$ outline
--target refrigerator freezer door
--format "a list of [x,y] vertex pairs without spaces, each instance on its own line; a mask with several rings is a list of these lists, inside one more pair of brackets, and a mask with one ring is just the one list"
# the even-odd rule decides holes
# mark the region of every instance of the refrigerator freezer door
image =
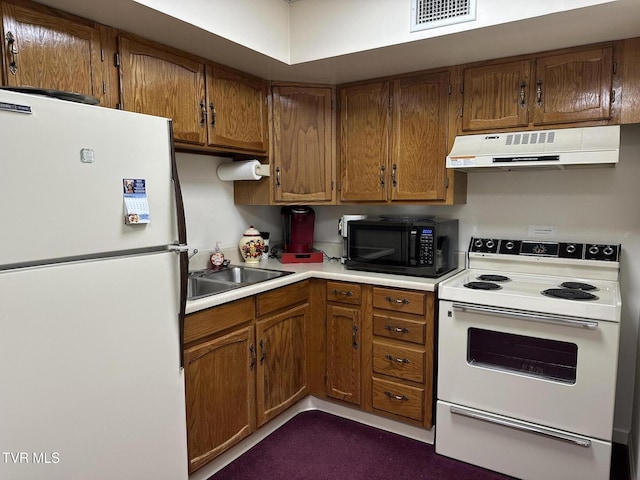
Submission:
[[[2,134],[2,160],[0,164],[0,219],[5,233],[0,258],[0,267],[27,262],[44,262],[53,259],[101,254],[107,252],[147,248],[174,243],[178,239],[171,165],[172,153],[169,120],[161,118],[12,92],[0,91],[0,130]],[[125,225],[123,179],[145,179],[149,207],[150,224]]]
[[93,480],[187,479],[187,468],[184,381],[179,365],[178,290],[179,255],[163,253],[64,264],[53,266],[0,272],[0,379],[0,452],[10,452],[0,459],[0,477],[9,479]]

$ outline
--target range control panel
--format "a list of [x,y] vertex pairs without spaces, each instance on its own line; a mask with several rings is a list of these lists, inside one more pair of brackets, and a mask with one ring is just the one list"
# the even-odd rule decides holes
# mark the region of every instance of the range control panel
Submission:
[[538,241],[483,238],[471,238],[469,252],[532,256],[578,259],[606,261],[619,261],[621,245],[617,244],[601,244],[583,243]]

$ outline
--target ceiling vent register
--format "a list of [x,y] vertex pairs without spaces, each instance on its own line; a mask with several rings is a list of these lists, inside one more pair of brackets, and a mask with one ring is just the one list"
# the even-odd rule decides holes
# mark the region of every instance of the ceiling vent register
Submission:
[[412,0],[411,27],[411,32],[471,21],[476,19],[476,0]]

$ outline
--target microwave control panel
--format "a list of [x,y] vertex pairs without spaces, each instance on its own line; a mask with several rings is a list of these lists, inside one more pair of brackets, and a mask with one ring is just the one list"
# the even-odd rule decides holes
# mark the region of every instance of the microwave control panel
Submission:
[[[412,245],[417,245],[417,255],[412,256],[418,265],[433,265],[434,259],[434,228],[420,227],[412,230],[411,229]],[[413,239],[418,241],[414,243]]]

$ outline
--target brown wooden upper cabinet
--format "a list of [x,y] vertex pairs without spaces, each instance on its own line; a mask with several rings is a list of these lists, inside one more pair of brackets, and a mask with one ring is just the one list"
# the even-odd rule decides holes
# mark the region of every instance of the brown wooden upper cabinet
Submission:
[[267,103],[268,89],[267,82],[261,79],[247,75],[219,66],[207,65],[207,97],[209,146],[242,151],[247,150],[266,154],[268,147],[268,107]]
[[610,119],[613,61],[613,49],[608,47],[567,54],[542,57],[536,60],[535,89],[535,97],[533,97],[533,124],[538,125],[605,120]]
[[332,108],[336,90],[332,87],[292,84],[272,84],[273,105],[273,152],[271,163],[274,198],[276,203],[335,203],[334,174],[335,169],[334,112]]
[[528,125],[528,98],[530,84],[529,80],[531,65],[530,60],[526,60],[496,65],[492,65],[468,68],[464,70],[463,105],[462,126],[463,130],[480,130],[496,128],[504,128],[524,126]]
[[197,59],[186,55],[182,52],[137,38],[122,34],[119,37],[121,96],[121,105],[124,110],[171,118],[173,122],[174,138],[176,142],[201,146],[205,146],[207,141],[205,81],[205,65]]
[[201,59],[159,44],[122,33],[119,37],[121,96],[122,108],[126,110],[173,118],[174,136],[177,146],[209,148],[213,151],[267,154],[267,85],[265,81],[207,63]]
[[580,49],[562,53],[509,62],[487,64],[465,68],[463,82],[463,92],[462,131],[486,130],[573,123],[607,121],[611,116],[611,100],[613,61],[613,47]]
[[445,162],[447,143],[448,101],[448,72],[398,78],[393,80],[362,85],[348,86],[340,90],[340,129],[341,141],[340,158],[341,172],[340,201],[345,202],[429,201],[446,199],[446,173]]
[[92,96],[98,99],[101,105],[110,106],[109,91],[110,85],[103,56],[101,35],[106,35],[106,28],[90,21],[36,4],[1,2],[3,28],[3,70],[4,84],[10,86],[26,86],[67,91]]

